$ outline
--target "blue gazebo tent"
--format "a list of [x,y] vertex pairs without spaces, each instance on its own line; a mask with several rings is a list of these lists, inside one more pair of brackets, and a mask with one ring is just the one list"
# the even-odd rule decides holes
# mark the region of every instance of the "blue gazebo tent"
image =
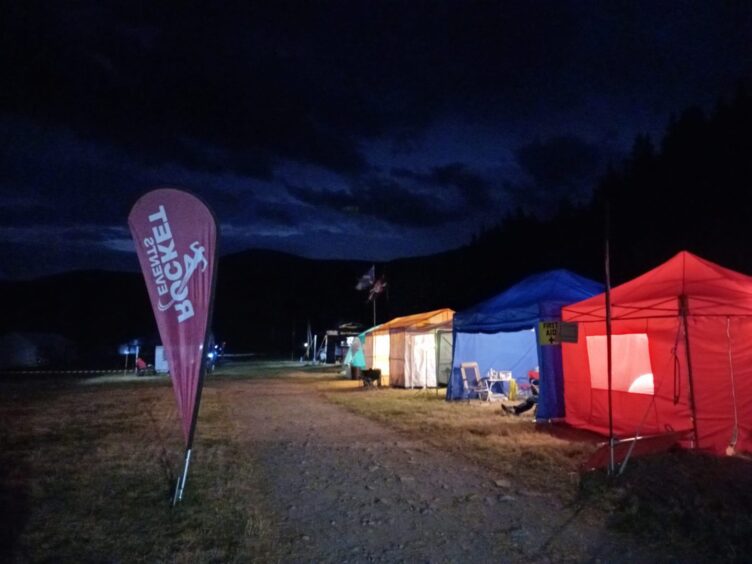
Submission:
[[544,322],[560,322],[561,308],[603,292],[603,285],[563,269],[559,269],[530,276],[497,295],[466,310],[455,313],[453,329],[454,337],[452,370],[447,389],[447,400],[461,399],[464,395],[459,365],[464,362],[477,362],[482,376],[491,369],[512,371],[513,378],[520,384],[527,383],[529,371],[538,369],[540,376],[540,394],[536,416],[541,419],[564,417],[564,405],[561,345],[539,345],[539,323]]

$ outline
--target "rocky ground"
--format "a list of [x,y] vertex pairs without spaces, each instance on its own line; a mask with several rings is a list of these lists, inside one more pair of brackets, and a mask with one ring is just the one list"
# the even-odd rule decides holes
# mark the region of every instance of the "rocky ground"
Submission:
[[266,484],[268,507],[275,508],[279,531],[280,558],[289,562],[534,562],[591,561],[625,562],[667,560],[641,544],[605,530],[604,515],[577,505],[566,505],[547,493],[543,483],[539,491],[520,491],[514,487],[514,476],[498,476],[459,457],[436,450],[417,437],[410,437],[350,413],[326,400],[311,383],[287,379],[228,382],[233,414],[239,428],[249,429],[244,441],[257,459]]

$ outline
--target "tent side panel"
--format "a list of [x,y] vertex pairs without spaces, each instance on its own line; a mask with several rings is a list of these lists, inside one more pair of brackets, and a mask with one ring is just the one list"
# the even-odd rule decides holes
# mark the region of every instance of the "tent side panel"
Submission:
[[390,341],[388,333],[380,333],[373,336],[373,355],[372,368],[381,370],[382,376],[389,376],[390,363],[389,362],[389,349]]
[[540,361],[539,373],[540,389],[538,404],[536,411],[536,419],[552,419],[564,417],[565,412],[561,345],[541,346],[539,355]]
[[404,374],[405,387],[411,387],[420,386],[419,377],[416,373],[417,368],[415,360],[415,334],[410,333],[406,333],[404,341],[405,351]]
[[[731,341],[733,376],[733,385],[728,385],[727,394],[735,393],[736,414],[738,415],[739,426],[737,451],[752,452],[752,318],[737,318],[732,320],[730,329]],[[732,407],[734,406],[734,396],[730,396]]]
[[389,366],[390,386],[405,387],[405,341],[406,333],[403,328],[390,330],[389,336]]
[[503,370],[511,370],[516,381],[521,384],[528,382],[528,372],[539,365],[535,333],[532,329],[507,333],[484,334],[480,333],[457,333],[454,344],[454,355],[451,378],[451,384],[448,389],[447,399],[461,399],[463,390],[460,371],[461,362],[478,362],[481,376],[485,376],[490,369]]
[[[613,323],[614,338],[625,335],[647,335],[649,362],[652,372],[646,375],[653,390],[649,393],[636,393],[633,387],[626,388],[623,382],[618,384],[620,369],[634,365],[634,359],[629,357],[635,350],[619,346],[615,339],[612,344],[612,372],[615,376],[612,392],[612,409],[614,433],[620,437],[631,437],[638,433],[642,435],[692,429],[689,411],[683,347],[675,355],[677,319],[618,321]],[[599,361],[590,357],[597,349],[588,349],[588,337],[600,337],[598,347],[605,347],[605,323],[580,323],[578,344],[562,344],[566,421],[571,425],[607,435],[609,427],[608,390],[602,383],[607,381],[606,348],[598,353]],[[676,357],[680,358],[680,369],[676,370]]]
[[366,367],[373,367],[374,351],[374,337],[372,333],[367,333],[365,336],[364,348],[364,352]]
[[454,400],[463,398],[464,390],[461,377],[460,368],[461,362],[467,362],[476,357],[475,351],[478,345],[477,340],[479,334],[467,333],[456,333],[454,339],[454,358],[447,390],[446,400]]
[[699,448],[710,450],[718,454],[724,454],[727,447],[736,441],[735,450],[740,451],[752,451],[752,436],[749,429],[752,424],[752,320],[745,318],[734,318],[729,321],[723,318],[690,317],[688,325],[692,362],[699,443]]
[[439,331],[437,334],[438,360],[437,373],[437,385],[448,385],[451,372],[452,362],[453,334],[448,331]]
[[575,427],[589,429],[599,432],[603,431],[600,427],[594,428],[591,424],[592,403],[591,398],[590,372],[585,337],[590,325],[584,324],[579,324],[579,338],[577,343],[561,343],[564,381],[565,419],[567,423]]
[[410,359],[410,363],[413,367],[413,379],[407,382],[410,387],[436,387],[437,383],[436,378],[436,336],[435,332],[411,334],[409,338],[413,344]]

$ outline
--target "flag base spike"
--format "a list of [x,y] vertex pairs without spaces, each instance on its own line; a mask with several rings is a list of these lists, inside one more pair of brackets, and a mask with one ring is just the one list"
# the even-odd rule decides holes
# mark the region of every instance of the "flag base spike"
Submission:
[[183,494],[187,478],[191,455],[191,450],[190,448],[185,451],[184,468],[182,474],[178,478],[173,499],[172,506],[174,507],[177,503],[183,499]]

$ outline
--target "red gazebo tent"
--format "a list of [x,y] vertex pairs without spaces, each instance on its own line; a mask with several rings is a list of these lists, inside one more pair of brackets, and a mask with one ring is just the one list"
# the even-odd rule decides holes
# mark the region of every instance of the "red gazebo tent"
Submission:
[[[621,438],[686,431],[690,439],[683,444],[721,454],[752,450],[752,277],[735,272],[683,251],[662,265],[611,290],[612,413],[614,434]],[[578,324],[578,342],[562,344],[566,421],[571,425],[605,434],[609,433],[606,309],[605,293],[563,308],[561,320]]]

